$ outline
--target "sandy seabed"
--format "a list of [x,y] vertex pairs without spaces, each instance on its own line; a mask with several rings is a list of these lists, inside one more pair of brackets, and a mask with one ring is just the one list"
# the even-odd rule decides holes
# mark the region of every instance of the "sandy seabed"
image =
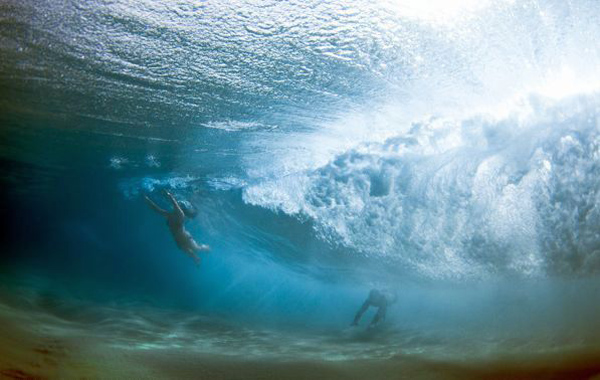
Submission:
[[490,353],[476,358],[432,356],[421,350],[377,351],[379,346],[355,340],[350,344],[342,339],[301,338],[297,335],[233,327],[224,322],[189,314],[138,307],[93,306],[62,301],[51,296],[15,289],[1,289],[0,298],[0,378],[6,379],[332,379],[600,379],[600,349],[588,346],[558,348],[545,353],[517,354]]

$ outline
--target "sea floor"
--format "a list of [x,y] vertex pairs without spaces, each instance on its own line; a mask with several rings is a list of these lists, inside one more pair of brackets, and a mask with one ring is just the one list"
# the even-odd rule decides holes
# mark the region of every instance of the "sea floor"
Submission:
[[336,331],[291,331],[240,326],[226,320],[182,311],[173,311],[137,305],[98,305],[63,299],[24,288],[4,287],[0,292],[0,378],[7,379],[467,379],[600,379],[600,345],[564,343],[542,349],[525,342],[483,342],[478,339],[450,341],[416,331],[368,330],[359,329]]

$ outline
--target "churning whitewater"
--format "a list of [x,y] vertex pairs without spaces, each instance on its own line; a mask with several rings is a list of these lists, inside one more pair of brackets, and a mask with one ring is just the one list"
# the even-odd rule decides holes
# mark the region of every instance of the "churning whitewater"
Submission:
[[329,162],[317,168],[291,173],[244,188],[244,201],[314,219],[317,235],[333,244],[343,245],[357,254],[392,265],[402,274],[413,272],[429,277],[442,278],[487,277],[491,275],[514,274],[525,276],[583,275],[594,274],[600,269],[599,198],[600,185],[598,111],[600,104],[598,95],[579,95],[560,101],[534,96],[520,100],[509,113],[499,118],[485,114],[462,120],[437,118],[411,123],[401,135],[386,138],[383,142],[363,143],[334,156]]

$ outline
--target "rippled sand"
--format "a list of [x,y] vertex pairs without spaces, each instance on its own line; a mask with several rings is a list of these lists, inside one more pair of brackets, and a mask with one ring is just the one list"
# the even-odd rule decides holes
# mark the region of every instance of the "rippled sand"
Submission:
[[415,332],[349,330],[336,332],[288,332],[236,326],[229,322],[188,313],[136,306],[92,305],[62,299],[28,290],[4,288],[0,294],[0,378],[17,379],[65,379],[80,378],[131,379],[135,378],[162,379],[393,379],[537,378],[564,379],[600,377],[600,348],[587,344],[569,344],[541,349],[525,342],[482,343],[475,338],[470,342],[463,340],[453,342]]

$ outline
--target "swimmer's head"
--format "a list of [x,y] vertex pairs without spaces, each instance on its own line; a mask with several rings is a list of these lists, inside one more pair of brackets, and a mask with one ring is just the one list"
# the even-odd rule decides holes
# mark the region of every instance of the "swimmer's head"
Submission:
[[186,201],[178,201],[178,203],[187,218],[195,218],[198,214],[197,210],[190,202]]
[[377,289],[372,289],[369,294],[369,298],[373,299],[374,298],[379,297],[381,296],[381,292]]

